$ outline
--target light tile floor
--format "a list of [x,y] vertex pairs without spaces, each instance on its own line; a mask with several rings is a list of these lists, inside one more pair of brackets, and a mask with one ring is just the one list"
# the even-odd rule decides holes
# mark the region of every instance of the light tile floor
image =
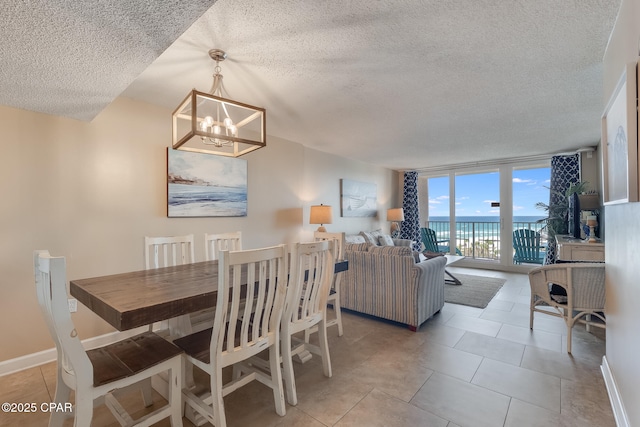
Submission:
[[[526,275],[479,270],[452,268],[453,271],[506,278],[507,282],[485,310],[447,303],[440,313],[413,332],[403,326],[347,312],[343,314],[344,336],[338,337],[335,327],[329,331],[333,378],[324,378],[318,357],[303,365],[295,364],[299,404],[295,407],[287,405],[287,415],[281,418],[275,413],[271,391],[256,381],[225,398],[228,426],[436,426],[447,427],[615,426],[615,422],[599,367],[605,351],[604,331],[596,329],[592,335],[579,325],[574,328],[572,357],[566,353],[566,330],[561,319],[536,313],[533,332],[528,329],[529,284]],[[39,403],[51,401],[55,388],[55,362],[0,378],[0,402]],[[46,426],[48,414],[38,411],[19,414],[0,413],[0,426]],[[96,410],[93,424],[103,426],[117,425],[110,413],[103,407]],[[127,408],[142,407],[138,393],[127,396]],[[155,398],[160,404],[163,399],[156,394]],[[169,426],[166,420],[158,425]],[[192,425],[185,418],[185,426]]]

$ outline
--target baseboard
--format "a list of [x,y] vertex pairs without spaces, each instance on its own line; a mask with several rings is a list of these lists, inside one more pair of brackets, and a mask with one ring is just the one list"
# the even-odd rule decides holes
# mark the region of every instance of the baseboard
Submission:
[[[0,362],[0,376],[2,376],[40,365],[56,360],[57,356],[55,347],[42,351],[26,355]],[[82,341],[85,348],[90,349],[110,344],[148,330],[146,326],[123,332],[114,332],[86,339]]]
[[627,417],[623,402],[621,399],[615,380],[609,366],[606,356],[603,356],[601,369],[607,390],[612,408],[617,427],[631,427]]

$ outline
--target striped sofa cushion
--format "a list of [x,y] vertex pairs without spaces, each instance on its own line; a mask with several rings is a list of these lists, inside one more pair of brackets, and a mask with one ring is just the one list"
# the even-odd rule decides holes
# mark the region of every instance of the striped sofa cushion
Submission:
[[413,256],[412,249],[407,246],[370,246],[368,250],[369,252],[380,255],[386,255],[407,256]]
[[368,243],[346,243],[345,247],[345,251],[361,251],[366,252],[371,245]]

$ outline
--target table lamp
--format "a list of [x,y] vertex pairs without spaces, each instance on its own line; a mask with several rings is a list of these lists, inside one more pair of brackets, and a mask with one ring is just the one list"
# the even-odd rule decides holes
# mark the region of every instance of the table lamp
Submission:
[[404,213],[403,208],[392,208],[387,210],[387,221],[391,221],[390,229],[391,235],[394,236],[400,231],[400,226],[399,222],[404,221]]
[[332,223],[332,210],[331,206],[320,204],[322,205],[312,205],[310,209],[310,217],[309,224],[321,224],[317,231],[322,232],[326,232],[326,228],[322,225]]
[[597,225],[597,217],[593,215],[591,215],[587,217],[587,227],[588,225],[590,230],[589,237],[589,243],[595,243],[596,241],[595,232],[595,228]]

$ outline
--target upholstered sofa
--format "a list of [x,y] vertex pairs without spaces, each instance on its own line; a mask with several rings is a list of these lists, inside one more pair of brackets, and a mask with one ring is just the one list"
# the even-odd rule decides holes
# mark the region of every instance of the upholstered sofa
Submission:
[[440,310],[444,304],[444,282],[446,258],[438,257],[416,262],[416,254],[408,246],[375,246],[367,243],[353,244],[346,243],[344,254],[349,263],[349,269],[343,273],[341,285],[341,306],[347,309],[406,324],[414,331],[424,322]]

